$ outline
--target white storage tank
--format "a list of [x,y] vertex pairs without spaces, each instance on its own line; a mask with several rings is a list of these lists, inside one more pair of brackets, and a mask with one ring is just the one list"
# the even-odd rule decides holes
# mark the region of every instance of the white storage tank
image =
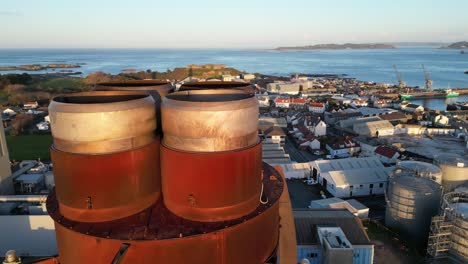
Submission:
[[455,154],[448,154],[444,153],[439,155],[434,158],[434,163],[440,167],[443,173],[442,184],[444,188],[444,192],[448,192],[453,190],[468,180],[468,159],[463,156]]

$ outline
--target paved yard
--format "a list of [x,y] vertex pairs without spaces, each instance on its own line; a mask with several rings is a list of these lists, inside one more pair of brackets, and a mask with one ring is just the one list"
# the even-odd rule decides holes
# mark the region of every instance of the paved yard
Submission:
[[[292,206],[294,208],[306,208],[310,205],[310,201],[315,200],[322,199],[320,194],[321,188],[317,185],[308,185],[301,180],[287,180],[287,183]],[[332,197],[329,194],[328,197]]]

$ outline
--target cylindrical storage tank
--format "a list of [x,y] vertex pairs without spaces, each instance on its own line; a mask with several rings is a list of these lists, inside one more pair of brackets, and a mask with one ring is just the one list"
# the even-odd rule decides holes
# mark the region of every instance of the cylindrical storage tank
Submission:
[[461,185],[468,180],[468,158],[455,154],[449,154],[445,153],[439,155],[435,157],[434,162],[437,165],[441,168],[443,175],[442,183],[444,190],[444,192],[448,192],[453,190],[457,187]]
[[174,213],[186,219],[211,222],[237,218],[247,214],[255,209],[259,203],[262,189],[261,154],[262,148],[257,135],[258,103],[253,95],[234,90],[201,90],[195,91],[178,92],[168,96],[163,100],[162,111],[164,138],[161,150],[161,162],[162,182],[165,205]]
[[440,203],[441,193],[441,186],[428,178],[416,176],[413,171],[407,171],[401,168],[397,168],[389,178],[389,182],[388,189],[386,194],[387,204],[385,220],[385,224],[390,228],[398,230],[404,237],[421,247],[425,246],[425,241],[427,240],[431,218],[437,214]]
[[61,213],[66,217],[73,220],[87,222],[96,222],[113,220],[134,214],[148,207],[157,201],[160,195],[160,169],[159,162],[160,140],[154,133],[156,125],[154,101],[148,94],[140,92],[125,92],[112,91],[108,92],[93,92],[68,95],[54,98],[49,107],[54,144],[51,148],[51,156],[54,167],[54,175],[55,187]]
[[247,93],[255,93],[255,91],[251,84],[249,83],[230,81],[229,82],[217,81],[207,81],[203,82],[188,82],[183,84],[178,90],[179,91],[199,90],[216,89],[230,89],[239,90],[243,91]]
[[127,80],[125,81],[118,81],[106,82],[98,83],[95,88],[96,91],[141,91],[149,93],[153,98],[155,102],[157,119],[157,130],[158,134],[161,134],[162,130],[160,111],[161,102],[164,97],[172,91],[173,87],[171,83],[166,81],[158,80]]
[[61,213],[57,208],[57,200],[54,192],[47,198],[47,210],[55,223],[60,261],[67,264],[80,263],[112,263],[117,260],[121,264],[132,263],[153,263],[234,264],[242,263],[249,264],[267,263],[268,259],[274,254],[278,244],[279,230],[279,200],[282,194],[285,182],[277,171],[264,163],[262,168],[265,172],[262,181],[264,185],[264,196],[265,202],[260,204],[254,211],[240,218],[225,221],[213,222],[198,222],[182,218],[169,211],[161,200],[146,210],[128,217],[104,223],[87,223],[71,221],[63,217]]
[[420,177],[424,177],[429,179],[439,184],[442,184],[442,179],[443,175],[441,169],[437,166],[433,164],[425,162],[415,161],[400,161],[402,162],[398,162],[398,167],[406,171],[411,172]]
[[214,152],[235,150],[253,146],[258,143],[258,116],[259,112],[258,103],[254,96],[235,90],[200,90],[198,91],[189,91],[173,93],[163,99],[162,110],[162,114],[164,137],[163,142],[165,146],[175,149],[184,151],[203,152]]

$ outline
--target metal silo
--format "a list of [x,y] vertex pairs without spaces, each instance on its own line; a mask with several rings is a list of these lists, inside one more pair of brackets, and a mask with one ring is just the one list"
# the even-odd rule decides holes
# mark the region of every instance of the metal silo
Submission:
[[451,260],[455,263],[468,263],[468,191],[464,191],[448,193],[444,195],[441,206],[441,214],[432,218],[431,229],[428,241],[428,246],[427,253],[433,257],[440,258],[447,258]]
[[159,136],[154,134],[156,127],[156,119],[154,101],[148,94],[141,92],[109,91],[107,92],[87,92],[55,97],[49,105],[49,110],[53,139],[53,144],[50,149],[54,168],[54,180],[59,209],[64,216],[71,220],[87,222],[96,222],[114,220],[134,214],[148,207],[159,199],[161,191],[159,158],[160,144]]
[[430,226],[431,217],[437,214],[438,210],[441,193],[441,186],[429,178],[425,177],[426,173],[422,170],[416,171],[410,168],[418,167],[420,169],[424,168],[417,164],[411,165],[407,162],[404,166],[397,166],[389,179],[388,189],[386,195],[387,205],[385,221],[387,226],[398,231],[401,235],[419,246],[424,246]]
[[455,154],[440,154],[434,159],[434,163],[439,166],[442,170],[443,174],[443,178],[442,183],[445,193],[453,190],[458,186],[462,184],[468,180],[468,158]]

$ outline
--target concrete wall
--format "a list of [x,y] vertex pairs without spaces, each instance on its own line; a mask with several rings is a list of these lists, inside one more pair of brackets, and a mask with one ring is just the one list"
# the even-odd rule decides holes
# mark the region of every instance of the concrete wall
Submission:
[[[6,141],[4,128],[2,124],[0,127],[0,194],[12,194],[13,190],[13,185],[11,179],[6,180],[11,174],[10,161],[8,149]],[[0,115],[0,123],[3,123],[1,117]]]
[[8,250],[13,249],[17,251],[18,255],[23,256],[49,256],[58,254],[55,233],[54,221],[47,215],[7,215],[5,216],[0,216],[0,233],[2,238],[0,240],[0,254],[4,254]]

